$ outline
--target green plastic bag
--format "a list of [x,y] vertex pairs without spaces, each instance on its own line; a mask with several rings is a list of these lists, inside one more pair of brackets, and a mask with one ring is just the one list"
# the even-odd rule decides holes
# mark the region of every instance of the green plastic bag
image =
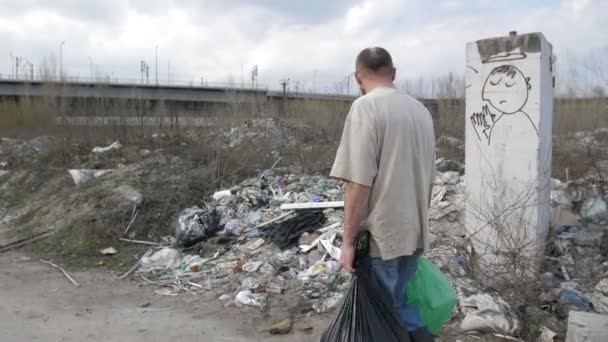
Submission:
[[408,303],[416,305],[421,316],[422,321],[428,330],[436,335],[442,325],[448,321],[455,306],[457,299],[457,294],[447,278],[431,261],[423,257],[418,257],[417,262],[417,269],[414,275],[408,283],[406,292],[408,299]]

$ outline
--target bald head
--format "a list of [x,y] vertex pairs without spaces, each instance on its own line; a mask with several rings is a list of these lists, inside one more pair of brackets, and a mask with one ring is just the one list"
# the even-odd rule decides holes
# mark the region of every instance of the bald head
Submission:
[[356,59],[356,77],[361,89],[364,94],[370,91],[377,86],[392,86],[395,76],[395,70],[391,56],[387,50],[381,47],[372,47],[364,49],[360,52]]
[[356,62],[356,67],[357,71],[366,70],[371,71],[375,73],[386,71],[392,71],[393,66],[392,57],[385,48],[379,47],[371,47],[365,49],[361,51],[357,57]]

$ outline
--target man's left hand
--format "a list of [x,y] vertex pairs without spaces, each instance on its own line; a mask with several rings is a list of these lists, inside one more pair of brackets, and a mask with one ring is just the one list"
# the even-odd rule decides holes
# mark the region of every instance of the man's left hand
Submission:
[[353,273],[355,269],[354,270],[355,249],[353,244],[345,243],[343,243],[341,251],[340,259],[340,263],[345,270],[350,273]]

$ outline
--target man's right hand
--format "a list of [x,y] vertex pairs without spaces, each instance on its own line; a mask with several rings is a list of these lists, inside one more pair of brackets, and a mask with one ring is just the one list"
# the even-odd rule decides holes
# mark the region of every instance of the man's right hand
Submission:
[[354,244],[344,242],[342,246],[340,258],[340,263],[345,270],[350,273],[353,273],[355,269],[354,270],[355,249]]

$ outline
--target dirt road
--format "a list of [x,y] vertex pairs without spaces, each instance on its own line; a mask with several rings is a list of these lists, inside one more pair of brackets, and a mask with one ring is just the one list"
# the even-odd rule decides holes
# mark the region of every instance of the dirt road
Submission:
[[0,324],[1,340],[14,342],[29,341],[133,341],[293,341],[318,341],[322,322],[316,322],[317,327],[309,335],[296,327],[290,335],[274,336],[265,331],[269,325],[268,318],[259,313],[244,313],[236,308],[225,308],[215,300],[186,294],[174,297],[161,296],[154,293],[155,286],[140,286],[135,281],[119,280],[107,272],[69,272],[82,286],[76,288],[57,270],[34,260],[25,260],[21,254],[13,253],[0,254]]

